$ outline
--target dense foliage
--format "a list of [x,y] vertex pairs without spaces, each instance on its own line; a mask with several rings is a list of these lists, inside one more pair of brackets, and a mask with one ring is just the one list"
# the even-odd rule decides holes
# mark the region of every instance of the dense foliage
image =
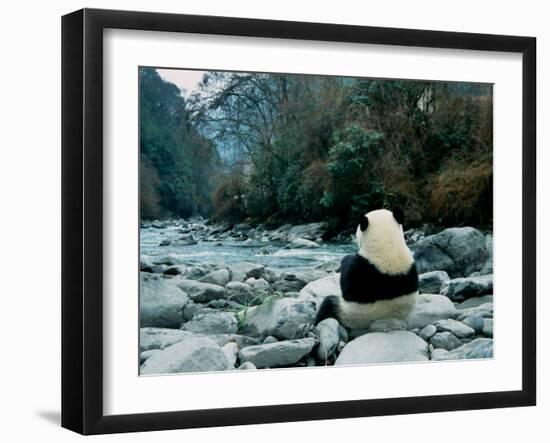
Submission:
[[336,228],[344,228],[360,214],[374,208],[400,205],[407,211],[409,222],[488,226],[492,221],[492,86],[479,84],[343,78],[299,75],[208,72],[197,90],[186,103],[173,86],[162,81],[154,71],[144,70],[141,75],[142,208],[147,208],[146,217],[169,213],[183,216],[198,213],[235,221],[247,219],[273,223],[327,220]]
[[210,141],[200,135],[190,120],[185,100],[176,86],[161,79],[156,70],[149,68],[141,68],[139,73],[140,77],[140,191],[141,217],[146,219],[172,216],[187,217],[197,213],[209,213],[211,209],[210,182],[218,157],[216,150]]

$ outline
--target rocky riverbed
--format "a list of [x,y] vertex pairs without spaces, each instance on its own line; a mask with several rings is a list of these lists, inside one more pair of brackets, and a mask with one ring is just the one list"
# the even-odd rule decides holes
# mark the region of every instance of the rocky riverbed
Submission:
[[367,330],[346,330],[333,319],[326,319],[316,327],[312,326],[317,308],[325,296],[340,294],[338,269],[341,257],[357,250],[348,232],[329,242],[324,240],[327,227],[323,222],[296,226],[286,225],[273,230],[247,225],[212,224],[200,219],[145,222],[140,230],[140,373],[149,374],[378,363],[489,358],[493,357],[493,294],[492,235],[470,227],[449,228],[432,235],[420,230],[406,231],[406,238],[414,254],[420,276],[420,294],[415,309],[406,321],[387,319],[373,322]]

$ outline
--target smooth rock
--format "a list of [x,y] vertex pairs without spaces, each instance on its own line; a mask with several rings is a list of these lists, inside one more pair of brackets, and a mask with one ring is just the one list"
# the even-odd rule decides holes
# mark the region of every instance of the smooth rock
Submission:
[[339,282],[340,274],[333,274],[308,283],[300,292],[299,299],[314,301],[317,307],[319,306],[324,298],[330,295],[335,295],[342,296]]
[[447,360],[468,359],[493,358],[493,340],[489,338],[477,338],[453,350],[446,353],[439,353],[436,355],[432,355],[432,360]]
[[407,329],[406,324],[403,320],[392,318],[387,319],[382,319],[376,320],[369,325],[368,332],[388,332],[394,330],[403,330]]
[[489,256],[485,242],[485,238],[479,230],[471,227],[461,227],[459,228],[449,228],[444,230],[437,234],[426,237],[415,244],[411,246],[419,274],[431,271],[438,270],[446,271],[451,278],[463,277],[480,270]]
[[245,283],[252,287],[252,288],[260,290],[266,290],[269,288],[269,284],[265,279],[261,278],[256,279],[257,278],[252,278],[247,279]]
[[433,271],[425,273],[419,275],[419,293],[439,294],[444,284],[448,282],[450,278],[446,271]]
[[457,320],[462,321],[467,317],[471,315],[478,315],[484,318],[493,318],[493,303],[485,303],[475,307],[458,310],[456,311],[455,316]]
[[436,348],[442,348],[450,351],[462,345],[462,343],[455,335],[450,332],[438,332],[431,338],[430,343]]
[[247,361],[253,363],[257,368],[278,367],[291,365],[296,363],[306,355],[310,353],[315,344],[315,340],[311,338],[303,338],[305,339],[279,341],[281,342],[246,347],[240,350],[238,354],[239,360],[242,363]]
[[340,340],[339,325],[338,321],[332,318],[327,318],[319,323],[316,327],[319,340],[319,343],[316,349],[316,358],[320,361],[324,361],[333,354]]
[[432,324],[426,326],[420,331],[418,335],[423,339],[427,342],[432,336],[436,334],[437,330],[437,328]]
[[156,349],[163,349],[173,344],[178,342],[191,335],[192,333],[178,329],[174,329],[150,327],[140,327],[139,346],[141,352]]
[[494,322],[493,319],[484,319],[484,324],[482,330],[482,334],[487,337],[493,337],[493,326]]
[[349,365],[394,362],[423,361],[428,360],[428,344],[418,336],[408,331],[392,331],[385,333],[368,333],[350,342],[345,346],[335,362],[335,365]]
[[484,326],[484,319],[479,315],[475,314],[467,316],[464,320],[462,320],[463,323],[469,326],[474,330],[476,334],[481,334]]
[[458,304],[456,307],[457,310],[476,307],[486,303],[493,303],[493,295],[491,294],[489,295],[484,295],[479,297],[475,297],[469,298],[466,300]]
[[145,351],[144,351],[139,354],[140,364],[142,364],[149,358],[159,352],[161,352],[161,350],[159,349],[153,349]]
[[228,269],[218,269],[207,274],[198,281],[213,284],[220,286],[225,286],[230,280],[230,275]]
[[434,324],[438,331],[443,332],[450,332],[457,337],[462,338],[466,338],[475,334],[475,330],[469,326],[459,321],[451,319],[445,319],[441,320],[437,320]]
[[191,321],[185,323],[182,327],[183,330],[190,331],[195,333],[212,334],[232,334],[236,333],[238,328],[237,324],[237,320],[234,314],[229,312],[217,312],[198,313],[194,315]]
[[492,274],[493,274],[493,238],[492,234],[488,234],[485,238],[486,242],[486,248],[488,252],[489,256],[479,272],[480,272],[481,275]]
[[276,337],[271,336],[267,336],[263,341],[262,343],[265,344],[274,343],[280,341],[275,338]]
[[195,337],[191,336],[170,346],[148,358],[143,364],[140,369],[140,373],[144,375],[151,374],[181,373],[188,372],[225,371],[233,368],[220,346],[212,340],[202,337]]
[[241,313],[241,324],[238,332],[245,335],[260,336],[272,335],[279,339],[286,339],[293,338],[300,326],[305,323],[313,323],[316,312],[314,303],[308,301],[291,298],[278,298],[247,309]]
[[445,358],[449,353],[450,352],[445,349],[441,348],[435,348],[431,353],[431,360],[438,361],[445,360]]
[[253,370],[257,369],[255,365],[251,362],[248,361],[243,363],[236,369],[241,370]]
[[226,297],[227,293],[226,289],[222,286],[191,280],[179,280],[178,286],[187,293],[194,302],[205,303],[218,299]]
[[414,308],[407,320],[407,329],[422,328],[438,320],[449,318],[455,314],[456,310],[450,299],[442,295],[430,294],[419,294]]
[[235,367],[236,362],[237,360],[237,356],[239,348],[237,344],[234,342],[230,342],[221,347],[222,351],[225,355],[230,366]]
[[189,301],[188,295],[169,279],[162,278],[161,276],[140,272],[140,295],[139,299],[140,309],[140,327],[152,326],[168,328],[179,328],[180,324],[184,321],[183,314],[183,309]]
[[228,266],[232,276],[232,281],[242,282],[251,277],[256,278],[263,277],[263,272],[265,267],[256,263],[248,262],[241,262],[239,263],[234,263]]
[[245,305],[254,304],[258,304],[254,302],[258,298],[253,288],[249,284],[234,281],[230,281],[226,286],[227,294],[227,299],[231,301],[239,303]]
[[459,278],[448,281],[442,289],[441,293],[456,302],[461,302],[471,297],[477,297],[488,294],[492,294],[493,290],[493,274],[474,277]]

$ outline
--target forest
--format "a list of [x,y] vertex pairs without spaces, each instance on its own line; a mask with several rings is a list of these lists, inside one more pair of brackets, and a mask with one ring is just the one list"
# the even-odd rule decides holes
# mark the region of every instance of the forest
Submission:
[[142,219],[200,216],[236,223],[244,221],[272,225],[325,221],[335,230],[353,225],[358,216],[372,209],[399,205],[406,211],[409,226],[430,223],[446,226],[470,225],[488,228],[492,224],[493,138],[492,84],[375,79],[287,74],[242,73],[210,71],[204,75],[198,88],[186,99],[176,86],[163,80],[154,68],[140,68],[140,202]]

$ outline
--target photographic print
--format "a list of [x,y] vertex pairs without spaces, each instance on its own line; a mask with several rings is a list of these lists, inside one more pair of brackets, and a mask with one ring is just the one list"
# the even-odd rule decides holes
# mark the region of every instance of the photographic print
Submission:
[[213,71],[152,67],[139,67],[139,167],[140,213],[139,374],[148,376],[167,374],[480,359],[493,358],[493,84],[272,73]]

